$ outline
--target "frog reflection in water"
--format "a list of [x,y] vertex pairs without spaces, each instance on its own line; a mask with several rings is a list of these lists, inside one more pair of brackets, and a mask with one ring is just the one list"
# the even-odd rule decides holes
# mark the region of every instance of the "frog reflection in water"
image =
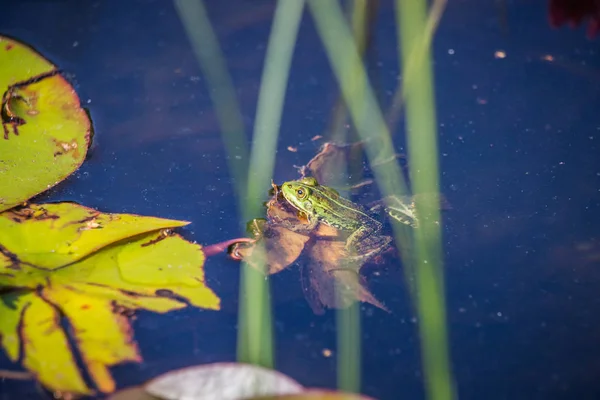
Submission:
[[308,224],[298,224],[284,223],[285,227],[294,231],[312,231],[319,222],[346,233],[350,233],[346,240],[345,247],[350,259],[354,261],[360,261],[374,256],[386,249],[392,239],[390,236],[381,235],[382,223],[372,217],[362,206],[340,196],[336,190],[326,186],[319,185],[316,179],[312,177],[306,177],[300,180],[284,182],[281,186],[281,192],[288,203],[298,210],[298,217],[308,219]]

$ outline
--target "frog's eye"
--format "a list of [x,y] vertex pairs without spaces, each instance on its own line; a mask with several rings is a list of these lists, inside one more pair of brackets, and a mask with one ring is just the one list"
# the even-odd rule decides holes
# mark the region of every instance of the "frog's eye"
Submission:
[[306,195],[306,191],[304,189],[300,188],[299,187],[296,191],[297,197],[301,199],[305,197]]

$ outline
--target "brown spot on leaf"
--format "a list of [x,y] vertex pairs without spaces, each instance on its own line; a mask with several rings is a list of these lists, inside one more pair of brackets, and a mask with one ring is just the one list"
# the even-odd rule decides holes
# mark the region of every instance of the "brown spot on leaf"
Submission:
[[157,243],[165,239],[170,236],[171,236],[172,232],[170,229],[163,229],[158,237],[154,239],[144,243],[139,246],[141,247],[145,247],[156,244]]
[[53,142],[58,149],[54,153],[54,157],[70,153],[75,160],[79,159],[79,151],[77,141],[73,140],[70,142],[57,141],[57,140],[53,138]]

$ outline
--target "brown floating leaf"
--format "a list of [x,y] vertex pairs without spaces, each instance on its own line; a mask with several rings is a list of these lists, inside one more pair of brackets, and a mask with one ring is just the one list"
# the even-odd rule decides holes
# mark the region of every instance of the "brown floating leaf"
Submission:
[[349,144],[337,144],[328,142],[323,144],[318,154],[310,160],[306,166],[301,167],[300,172],[302,176],[309,175],[315,177],[320,184],[325,185],[335,184],[339,182],[345,182],[347,178],[346,164],[353,161],[358,163],[362,166],[364,162],[364,157],[362,151],[364,144],[363,142],[357,142]]
[[[369,303],[384,310],[388,311],[386,307],[375,298],[366,287],[364,280],[359,273],[362,264],[349,262],[343,238],[335,228],[319,223],[314,230],[309,232],[295,232],[275,224],[285,220],[297,226],[308,223],[307,221],[299,219],[295,209],[285,201],[275,186],[273,197],[267,203],[267,217],[254,232],[256,239],[265,245],[265,252],[254,252],[255,243],[249,243],[246,239],[231,247],[230,256],[235,259],[242,260],[257,268],[262,265],[268,265],[267,274],[274,274],[290,266],[302,255],[306,256],[307,261],[301,265],[302,282],[304,295],[315,314],[322,314],[325,308],[345,308],[357,300]],[[336,296],[336,287],[341,296]]]

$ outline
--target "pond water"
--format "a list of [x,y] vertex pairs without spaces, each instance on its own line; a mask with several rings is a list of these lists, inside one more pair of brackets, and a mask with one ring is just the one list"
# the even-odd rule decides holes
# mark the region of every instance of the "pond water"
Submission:
[[[544,2],[487,2],[464,0],[449,2],[437,32],[433,47],[442,191],[453,208],[444,212],[443,231],[449,336],[453,371],[461,399],[579,399],[600,397],[598,335],[600,244],[598,222],[600,218],[600,72],[599,41],[586,40],[584,29],[551,29]],[[4,6],[0,15],[1,33],[30,44],[64,70],[92,115],[95,137],[88,159],[74,175],[39,198],[44,201],[70,200],[107,212],[133,213],[192,221],[181,231],[186,239],[208,245],[241,236],[240,215],[219,127],[207,86],[172,2],[132,0],[124,2],[23,1]],[[206,261],[207,283],[223,300],[220,312],[188,308],[163,315],[140,311],[132,325],[145,362],[118,366],[113,369],[119,388],[139,384],[169,370],[197,364],[235,360],[240,264],[219,254]],[[363,393],[379,399],[424,398],[418,334],[402,269],[395,263],[365,270],[371,291],[393,312],[389,314],[368,304],[362,305]],[[315,156],[321,143],[310,139],[325,132],[339,91],[310,15],[305,13],[300,27],[289,79],[273,178],[278,183],[298,177],[297,168]],[[303,295],[296,267],[271,278],[277,368],[307,386],[336,387],[336,360],[326,350],[336,350],[335,311],[315,316]],[[234,84],[250,144],[262,69],[275,1],[205,2]],[[392,1],[380,1],[368,69],[381,101],[388,105],[396,86],[398,73]],[[31,382],[0,381],[0,399],[39,398]],[[393,134],[398,153],[406,150],[403,124]],[[14,368],[4,355],[0,356],[0,369]],[[264,182],[265,201],[271,182]]]

